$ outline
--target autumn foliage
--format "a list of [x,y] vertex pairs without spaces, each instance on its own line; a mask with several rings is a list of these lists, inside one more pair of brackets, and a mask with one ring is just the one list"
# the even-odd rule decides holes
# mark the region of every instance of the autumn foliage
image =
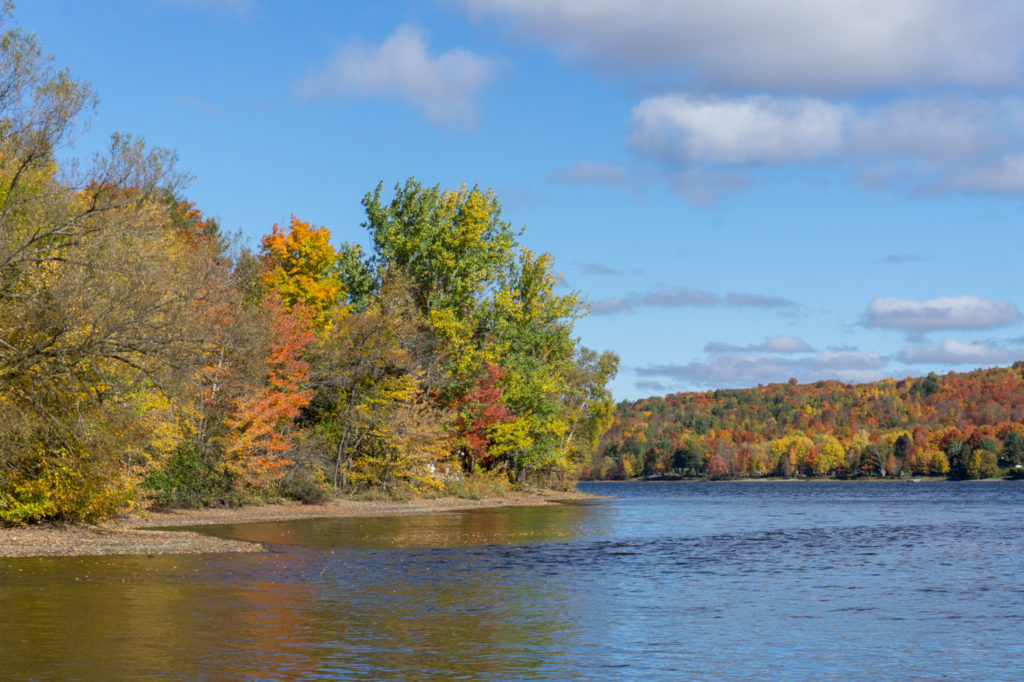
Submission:
[[673,475],[692,476],[857,476],[946,475],[956,478],[981,478],[1018,472],[1024,463],[1024,362],[1009,367],[853,385],[828,380],[807,385],[775,384],[751,389],[682,393],[619,404],[613,425],[602,439],[599,451],[584,474],[594,478]]
[[287,457],[294,446],[291,436],[297,419],[313,395],[308,386],[309,363],[301,357],[316,337],[312,330],[312,316],[304,305],[295,303],[289,311],[277,297],[269,297],[265,303],[270,325],[270,337],[266,352],[266,370],[262,384],[240,397],[226,422],[230,434],[225,452],[225,465],[228,470],[250,485],[257,485],[278,477],[282,468],[295,462]]
[[[330,230],[292,217],[287,225],[272,225],[253,253],[184,196],[173,153],[147,147],[141,140],[115,134],[108,153],[75,177],[59,173],[55,156],[75,135],[77,122],[96,102],[88,87],[52,67],[31,35],[14,28],[0,43],[0,362],[0,522],[97,520],[134,506],[233,504],[285,495],[309,501],[340,493],[368,491],[398,497],[442,491],[483,469],[489,480],[512,484],[565,482],[591,453],[613,407],[606,384],[618,364],[614,354],[583,350],[573,335],[573,322],[587,312],[577,292],[557,293],[552,257],[525,248],[490,190],[428,188],[410,179],[385,198],[382,184],[364,197],[368,251],[353,243],[333,244]],[[10,23],[9,7],[3,7],[0,23]]]

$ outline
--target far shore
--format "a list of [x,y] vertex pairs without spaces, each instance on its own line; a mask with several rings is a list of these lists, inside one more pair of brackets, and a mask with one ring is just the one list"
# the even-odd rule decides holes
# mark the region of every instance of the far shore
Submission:
[[625,479],[589,480],[582,480],[581,483],[638,483],[659,482],[682,483],[787,483],[810,482],[814,483],[833,482],[856,484],[881,482],[896,483],[945,482],[961,482],[980,483],[1004,481],[1016,481],[1021,479],[994,477],[982,479],[950,479],[944,476],[924,476],[912,477],[906,476],[870,477],[862,476],[850,478],[824,476],[776,477],[778,476],[722,478],[657,476]]
[[305,504],[290,502],[232,508],[181,509],[158,512],[141,512],[96,525],[75,525],[43,524],[0,528],[0,558],[16,557],[187,554],[227,552],[258,552],[264,549],[261,544],[224,539],[190,531],[173,529],[193,526],[281,521],[324,518],[373,517],[442,513],[478,509],[518,506],[540,506],[600,498],[578,491],[535,490],[475,500],[450,497],[411,500],[406,502],[342,499],[320,504]]

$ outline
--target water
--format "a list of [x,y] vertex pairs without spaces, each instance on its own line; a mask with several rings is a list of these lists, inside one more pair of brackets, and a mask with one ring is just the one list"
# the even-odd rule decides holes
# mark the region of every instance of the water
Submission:
[[583,484],[585,489],[617,498],[558,507],[504,509],[376,519],[333,519],[199,528],[202,532],[269,543],[270,553],[255,555],[0,559],[0,678],[7,679],[465,679],[956,679],[997,680],[1024,679],[1024,483],[925,483],[753,482]]

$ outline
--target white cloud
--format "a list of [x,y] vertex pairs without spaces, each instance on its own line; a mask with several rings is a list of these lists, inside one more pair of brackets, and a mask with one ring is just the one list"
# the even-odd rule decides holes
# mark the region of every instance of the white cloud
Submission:
[[721,172],[723,167],[832,162],[844,163],[864,187],[880,191],[891,187],[915,192],[1024,193],[1024,100],[1019,96],[1024,80],[1024,3],[993,0],[718,0],[711,2],[647,0],[640,6],[613,0],[461,0],[472,14],[500,19],[520,34],[537,39],[572,61],[627,75],[645,91],[661,87],[662,93],[642,99],[633,109],[628,140],[640,154],[675,164],[669,179],[675,191],[694,205],[708,205],[751,184],[748,177]]
[[705,352],[716,353],[750,353],[754,352],[777,353],[796,353],[809,352],[813,350],[807,343],[800,339],[788,336],[779,336],[775,337],[766,337],[763,343],[741,346],[717,342],[709,342],[705,347]]
[[621,165],[600,163],[594,162],[584,159],[570,168],[556,171],[551,174],[550,180],[557,183],[574,185],[581,184],[605,185],[610,186],[621,185],[625,179],[625,170]]
[[723,297],[703,290],[680,287],[670,287],[661,286],[646,292],[632,292],[622,297],[608,297],[591,302],[591,315],[604,315],[632,311],[642,307],[655,307],[666,308],[723,306],[731,307],[757,307],[769,309],[782,308],[792,308],[798,305],[794,302],[780,297],[746,293],[731,293]]
[[945,184],[947,188],[1002,193],[1019,193],[1024,192],[1024,152],[1017,152],[1003,157],[994,163],[987,166],[963,170],[952,177]]
[[816,370],[843,372],[871,371],[880,369],[886,365],[886,361],[878,352],[842,351],[825,351],[805,361],[807,366]]
[[639,302],[645,305],[659,307],[709,306],[716,304],[719,300],[717,296],[706,291],[679,287],[668,288],[663,286],[648,292],[639,297]]
[[1024,100],[1009,98],[934,97],[891,100],[869,106],[852,101],[833,103],[818,99],[755,96],[727,99],[674,94],[644,99],[633,109],[628,140],[640,154],[669,162],[682,170],[673,177],[674,188],[685,198],[698,205],[710,203],[723,194],[746,188],[750,180],[723,172],[721,168],[773,164],[806,164],[826,161],[850,163],[866,185],[881,188],[893,183],[907,183],[919,191],[1024,192]]
[[833,379],[849,383],[857,383],[878,380],[890,375],[883,370],[887,364],[887,359],[877,353],[827,351],[819,354],[802,358],[785,358],[775,355],[743,354],[739,353],[714,355],[707,361],[696,361],[683,365],[659,365],[635,369],[637,376],[647,379],[670,379],[683,382],[694,387],[706,388],[731,387],[748,387],[760,384],[784,382],[792,377],[804,382]]
[[1024,359],[1024,349],[1005,348],[980,342],[965,342],[946,337],[937,345],[917,345],[905,347],[898,358],[903,362],[909,364],[969,364],[977,366],[986,366],[1011,363]]
[[635,310],[637,306],[635,299],[629,298],[607,297],[595,301],[590,304],[590,313],[595,316],[608,315]]
[[668,387],[660,382],[651,380],[642,380],[635,382],[634,386],[638,389],[649,391],[655,393],[664,393],[668,391]]
[[304,97],[389,97],[405,100],[422,112],[426,118],[438,125],[454,128],[473,128],[477,124],[476,97],[493,77],[494,67],[490,61],[466,50],[454,49],[436,56],[428,54],[422,34],[416,26],[408,24],[400,27],[377,48],[352,43],[338,50],[324,69],[305,78],[297,84],[297,91]]
[[904,88],[910,85],[949,85],[975,87],[1012,86],[1018,84],[1024,28],[1024,4],[995,0],[805,0],[716,0],[712,2],[681,2],[677,0],[647,0],[641,5],[613,0],[461,0],[471,12],[508,18],[520,31],[536,37],[570,60],[597,64],[615,71],[648,70],[713,88],[760,89],[826,93]]
[[1019,100],[1003,98],[954,96],[903,98],[860,109],[848,121],[847,155],[890,158],[909,158],[936,163],[956,163],[965,159],[986,158],[1003,150],[1008,140],[1019,141],[1024,118]]
[[979,329],[1003,326],[1017,322],[1022,317],[1017,307],[1010,303],[971,296],[944,297],[923,301],[908,300],[889,297],[877,297],[870,303],[863,322],[868,326],[899,330],[911,333],[920,333],[946,329]]
[[818,99],[805,98],[791,99],[757,96],[736,99],[698,98],[687,95],[668,95],[645,99],[632,110],[629,141],[642,153],[682,163],[705,161],[722,164],[752,164],[814,161],[839,151],[843,140],[843,112],[841,108]]
[[798,304],[792,300],[776,296],[767,296],[758,294],[728,293],[725,298],[725,305],[732,307],[750,307],[771,309],[774,308],[796,308]]

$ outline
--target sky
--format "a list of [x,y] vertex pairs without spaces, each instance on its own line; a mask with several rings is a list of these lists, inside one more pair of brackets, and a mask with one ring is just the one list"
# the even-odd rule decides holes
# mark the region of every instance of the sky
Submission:
[[87,159],[119,131],[178,152],[179,168],[193,177],[184,195],[250,244],[292,216],[330,229],[335,242],[367,243],[361,199],[380,182],[388,189],[412,176],[427,186],[491,188],[528,247],[553,254],[564,288],[585,294],[591,310],[575,327],[583,345],[622,357],[612,391],[618,401],[676,392],[834,379],[852,383],[1011,364],[1024,357],[1022,270],[1024,233],[1024,3],[992,0],[663,0],[442,0],[359,2],[246,0],[22,0],[13,17],[55,60],[91,85],[101,102],[87,129],[63,155]]

